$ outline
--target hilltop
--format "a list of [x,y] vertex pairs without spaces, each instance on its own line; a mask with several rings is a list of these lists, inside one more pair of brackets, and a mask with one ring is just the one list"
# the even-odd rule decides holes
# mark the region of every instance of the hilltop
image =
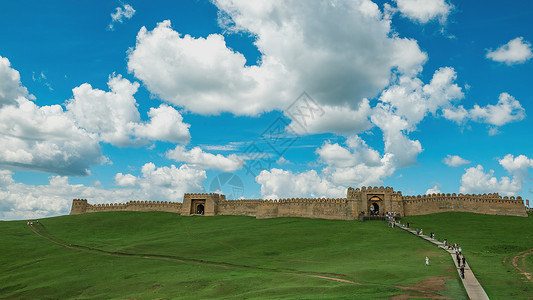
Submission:
[[[449,255],[415,236],[386,226],[383,222],[368,222],[291,218],[259,219],[244,216],[186,217],[164,212],[107,212],[43,219],[34,227],[41,236],[33,232],[24,221],[0,222],[0,230],[4,238],[0,242],[0,283],[0,298],[212,298],[354,298],[384,298],[396,295],[430,297],[442,296],[459,299],[466,297]],[[476,275],[490,296],[512,295],[516,298],[527,298],[532,287],[508,260],[497,268],[490,269],[494,262],[532,248],[531,238],[519,239],[517,234],[501,236],[496,234],[493,240],[502,239],[496,244],[489,238],[492,232],[486,225],[501,222],[496,226],[506,232],[521,227],[522,233],[533,230],[531,218],[488,216],[460,213],[446,213],[408,218],[414,224],[424,226],[425,233],[433,230],[461,243]],[[474,233],[462,234],[472,242],[461,241],[452,225],[449,232],[445,231],[450,220],[460,225],[463,219],[469,219],[468,228]],[[430,257],[431,267],[424,267],[424,256]],[[531,256],[525,256],[525,266],[531,268]],[[487,241],[487,245],[477,243],[473,237]],[[487,231],[480,229],[479,224],[484,224]]]

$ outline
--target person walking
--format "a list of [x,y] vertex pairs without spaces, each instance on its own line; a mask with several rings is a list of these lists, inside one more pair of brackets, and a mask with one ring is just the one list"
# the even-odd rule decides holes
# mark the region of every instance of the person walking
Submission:
[[464,275],[464,267],[461,267],[460,270],[460,276],[463,280],[465,276]]
[[463,267],[466,267],[466,261],[464,256],[462,256],[462,263]]
[[428,266],[429,266],[429,259],[426,255],[425,261],[425,265]]

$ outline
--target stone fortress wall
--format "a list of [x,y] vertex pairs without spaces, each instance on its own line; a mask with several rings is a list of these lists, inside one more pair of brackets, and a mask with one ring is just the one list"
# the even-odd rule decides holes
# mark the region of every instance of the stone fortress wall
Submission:
[[270,200],[258,199],[234,200],[226,200],[225,195],[212,193],[185,193],[183,203],[173,202],[147,201],[131,201],[120,204],[105,204],[91,205],[84,199],[74,199],[70,214],[76,214],[106,211],[159,211],[172,212],[184,215],[238,215],[253,216],[259,218],[296,217],[348,220],[359,219],[372,213],[382,215],[386,212],[390,212],[400,217],[454,211],[479,213],[484,214],[519,216],[528,217],[522,197],[503,197],[497,194],[472,195],[468,194],[440,194],[409,196],[403,196],[400,191],[395,191],[390,187],[362,187],[357,189],[348,188],[346,198],[297,198]]

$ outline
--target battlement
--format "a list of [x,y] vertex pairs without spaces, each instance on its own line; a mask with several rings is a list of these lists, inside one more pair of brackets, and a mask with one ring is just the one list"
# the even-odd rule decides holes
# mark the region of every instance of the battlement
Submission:
[[367,215],[382,215],[386,212],[390,212],[400,216],[427,214],[450,211],[460,211],[487,214],[522,216],[527,216],[523,199],[519,196],[501,196],[497,193],[482,194],[440,193],[423,195],[403,196],[400,191],[396,191],[391,187],[363,186],[359,188],[347,188],[347,198],[304,198],[252,199],[226,200],[226,195],[215,193],[184,193],[183,203],[159,201],[141,201],[135,200],[122,203],[88,205],[87,199],[73,199],[72,208],[70,214],[79,214],[89,212],[114,211],[164,211],[178,213],[182,215],[204,215],[208,216],[223,215],[240,215],[255,216],[259,218],[286,217],[295,217],[341,219],[347,220],[354,219]]

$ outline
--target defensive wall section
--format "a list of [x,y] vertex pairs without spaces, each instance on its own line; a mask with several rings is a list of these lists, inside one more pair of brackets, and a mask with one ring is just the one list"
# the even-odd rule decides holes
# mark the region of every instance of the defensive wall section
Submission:
[[100,204],[94,205],[88,204],[86,199],[73,199],[71,214],[79,214],[92,212],[113,211],[161,211],[177,213],[183,215],[203,215],[207,216],[224,215],[238,215],[253,216],[257,218],[297,217],[347,220],[360,219],[364,216],[375,215],[381,216],[388,212],[400,217],[455,211],[485,214],[519,216],[528,217],[522,197],[502,197],[496,193],[479,195],[463,194],[438,194],[411,196],[403,196],[400,191],[395,191],[390,187],[362,187],[360,188],[347,188],[347,198],[297,198],[270,200],[260,199],[226,200],[225,195],[213,193],[184,193],[183,203],[156,201],[131,201],[120,204]]
[[166,212],[181,213],[182,203],[175,202],[153,201],[130,201],[125,203],[111,204],[88,204],[86,199],[74,199],[72,205],[70,214],[73,215],[93,212],[116,211],[162,211]]

